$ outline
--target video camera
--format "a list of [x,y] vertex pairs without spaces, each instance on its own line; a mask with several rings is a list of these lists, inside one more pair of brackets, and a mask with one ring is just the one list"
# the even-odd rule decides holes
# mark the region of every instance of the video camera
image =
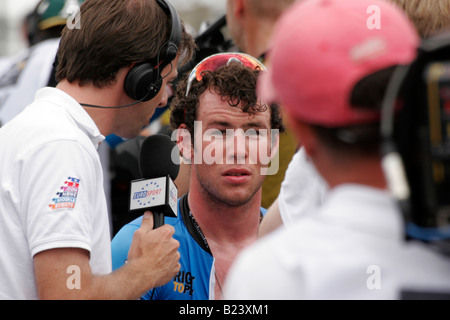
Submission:
[[[423,40],[416,59],[409,67],[400,67],[394,75],[385,98],[382,119],[382,133],[383,141],[382,150],[385,162],[392,155],[399,155],[402,163],[386,170],[386,176],[404,214],[405,220],[405,233],[407,239],[416,239],[435,244],[439,243],[448,248],[450,237],[450,34],[446,33]],[[401,97],[405,103],[403,107],[394,118],[396,112],[394,107],[397,97]]]

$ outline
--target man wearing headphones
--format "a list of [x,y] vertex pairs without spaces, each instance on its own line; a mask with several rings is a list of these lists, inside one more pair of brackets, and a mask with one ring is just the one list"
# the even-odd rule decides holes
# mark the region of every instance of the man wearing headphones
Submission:
[[58,50],[57,87],[41,89],[36,95],[35,101],[20,114],[0,129],[2,182],[0,188],[0,243],[2,255],[0,259],[0,299],[135,299],[150,288],[164,284],[179,271],[178,242],[172,238],[173,228],[166,226],[154,230],[150,211],[145,214],[142,226],[135,234],[126,266],[111,274],[110,234],[107,208],[103,188],[102,169],[97,150],[106,135],[114,133],[125,138],[135,137],[148,122],[157,107],[167,105],[167,94],[164,87],[177,77],[177,65],[191,58],[195,45],[185,30],[182,22],[169,2],[162,0],[108,1],[88,0],[80,7],[80,28],[65,27]]

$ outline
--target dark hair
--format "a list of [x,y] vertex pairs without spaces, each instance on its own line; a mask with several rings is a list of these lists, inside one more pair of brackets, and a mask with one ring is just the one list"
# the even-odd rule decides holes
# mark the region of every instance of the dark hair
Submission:
[[[81,29],[70,29],[66,26],[63,31],[58,52],[58,66],[56,76],[58,81],[66,79],[70,82],[79,81],[81,85],[91,83],[99,88],[109,85],[114,82],[118,70],[132,63],[137,63],[154,59],[159,55],[161,47],[170,39],[171,20],[161,7],[153,0],[86,0],[80,8],[80,15]],[[195,49],[195,44],[192,38],[186,31],[183,24],[181,41],[179,48],[180,52],[185,52],[185,63],[190,59]]]
[[193,139],[194,122],[196,119],[200,96],[207,90],[210,90],[221,96],[223,101],[227,101],[230,107],[238,107],[240,103],[243,111],[252,114],[259,112],[265,112],[269,106],[271,113],[271,129],[277,129],[281,132],[285,132],[285,128],[280,113],[279,107],[275,104],[268,106],[259,102],[256,92],[257,78],[261,70],[253,70],[239,63],[230,63],[214,72],[206,71],[202,73],[203,79],[200,81],[194,80],[190,89],[189,93],[186,98],[187,80],[187,76],[180,81],[175,93],[175,97],[171,107],[171,116],[170,121],[173,128],[177,129],[181,124],[185,124]]

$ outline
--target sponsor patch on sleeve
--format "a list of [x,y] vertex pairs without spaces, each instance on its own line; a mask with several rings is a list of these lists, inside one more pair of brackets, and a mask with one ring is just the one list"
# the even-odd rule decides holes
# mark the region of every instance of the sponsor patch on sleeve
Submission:
[[49,205],[50,209],[53,210],[59,209],[74,208],[76,203],[80,183],[80,179],[73,177],[68,177],[57,193],[56,191],[56,196],[52,199]]

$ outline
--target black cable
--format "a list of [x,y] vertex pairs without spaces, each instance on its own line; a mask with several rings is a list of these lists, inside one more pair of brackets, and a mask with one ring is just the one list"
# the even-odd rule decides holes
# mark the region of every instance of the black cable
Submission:
[[141,99],[130,104],[119,106],[113,106],[109,107],[105,106],[92,105],[90,104],[80,103],[81,106],[93,108],[97,108],[112,109],[123,108],[132,106],[137,104],[143,101]]

